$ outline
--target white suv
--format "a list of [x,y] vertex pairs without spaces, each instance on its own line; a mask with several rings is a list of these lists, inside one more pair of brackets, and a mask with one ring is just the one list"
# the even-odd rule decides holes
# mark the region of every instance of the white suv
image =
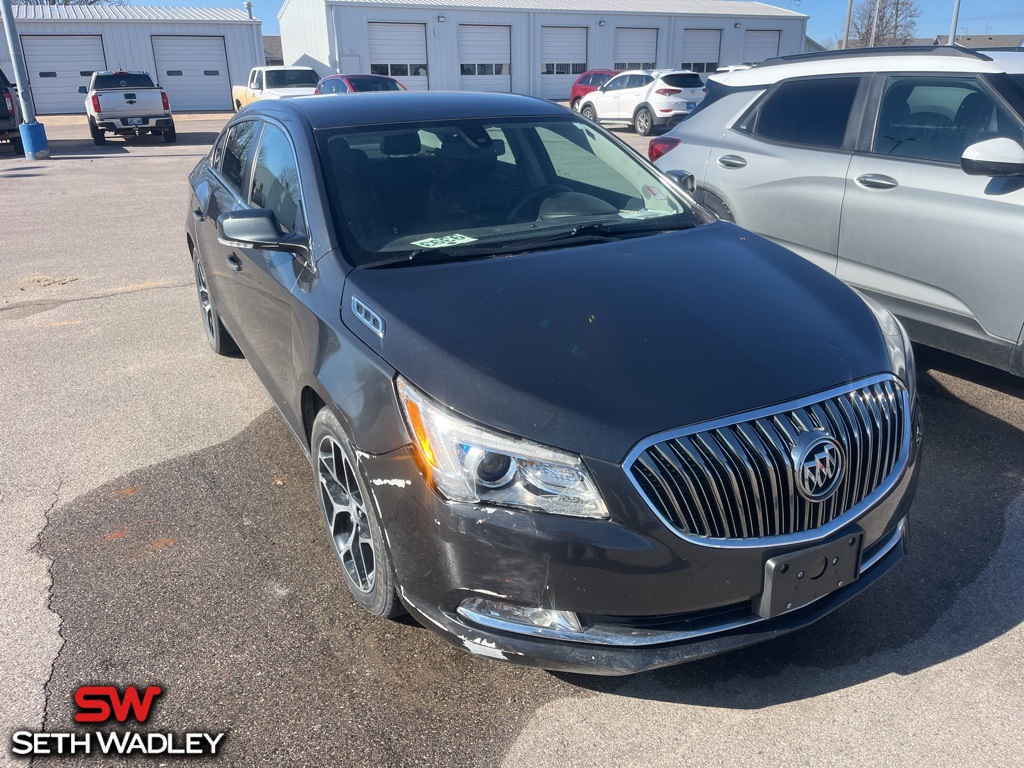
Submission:
[[619,74],[597,90],[585,96],[580,107],[581,115],[593,121],[603,123],[628,123],[641,136],[649,135],[656,126],[672,126],[679,122],[703,100],[706,90],[699,75],[691,71],[661,70],[631,70]]
[[1024,375],[1024,148],[1024,51],[972,51],[955,47],[861,49],[787,57],[721,76],[697,111],[666,135],[652,139],[649,156],[661,170],[681,177],[699,201],[722,217],[782,244],[882,303],[899,318],[916,341]]

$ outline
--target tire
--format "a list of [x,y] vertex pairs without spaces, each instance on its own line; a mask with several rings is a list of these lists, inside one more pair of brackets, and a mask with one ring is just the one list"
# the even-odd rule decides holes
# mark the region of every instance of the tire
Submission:
[[23,141],[21,137],[15,137],[10,140],[11,146],[16,156],[20,157],[24,157],[25,153]]
[[198,248],[193,248],[192,256],[196,286],[204,328],[207,340],[212,350],[219,355],[228,356],[238,352],[237,344],[223,325],[218,312],[203,269]]
[[581,115],[585,118],[591,121],[596,123],[598,119],[596,112],[591,104],[586,104],[581,110]]
[[395,618],[406,612],[397,596],[392,564],[374,502],[359,471],[355,453],[345,432],[330,409],[324,407],[314,421],[311,434],[311,456],[319,506],[346,585],[359,604],[372,615],[384,618]]
[[648,108],[642,107],[634,114],[633,125],[634,131],[641,136],[648,136],[652,133],[654,125],[653,116]]
[[171,128],[163,132],[163,138],[165,143],[175,143],[177,139],[176,136],[176,129],[172,126]]
[[241,106],[240,101],[236,100],[234,102],[234,110],[236,113],[241,110]]
[[579,112],[580,108],[580,104],[581,100],[580,99],[576,99],[571,102],[571,109],[574,111]]
[[89,118],[89,127],[91,136],[93,141],[96,146],[104,146],[106,143],[106,138],[104,132],[98,128],[92,118]]

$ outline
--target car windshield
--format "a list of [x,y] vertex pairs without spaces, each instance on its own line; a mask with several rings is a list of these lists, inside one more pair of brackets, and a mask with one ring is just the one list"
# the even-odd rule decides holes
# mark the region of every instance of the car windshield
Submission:
[[1024,74],[1010,74],[1010,77],[1020,86],[1023,91],[1024,89]]
[[144,73],[140,74],[136,73],[115,73],[109,74],[97,75],[94,83],[93,88],[97,90],[128,88],[150,88],[154,87],[153,81],[149,75]]
[[705,85],[698,74],[670,74],[662,77],[661,80],[667,85],[671,87],[682,88],[703,88]]
[[643,162],[590,123],[569,115],[553,117],[474,119],[381,125],[318,132],[337,225],[354,262],[362,266],[425,258],[434,260],[537,250],[569,238],[613,239],[695,226],[705,220],[678,191]]
[[319,77],[315,71],[307,69],[300,69],[296,70],[266,70],[266,85],[267,89],[295,87],[316,87],[319,81]]
[[403,90],[397,81],[389,78],[360,76],[348,76],[347,79],[355,92],[363,92],[398,91]]

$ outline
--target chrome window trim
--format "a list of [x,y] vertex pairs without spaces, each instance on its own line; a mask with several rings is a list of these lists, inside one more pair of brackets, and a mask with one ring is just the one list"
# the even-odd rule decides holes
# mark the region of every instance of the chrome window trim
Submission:
[[[543,627],[538,627],[506,621],[483,615],[459,606],[457,610],[459,617],[488,628],[511,633],[553,640],[596,645],[639,647],[675,643],[703,638],[764,622],[769,620],[755,614],[718,625],[693,630],[667,631],[631,629],[626,626],[617,631],[609,630],[607,625],[592,626],[579,633]],[[905,517],[898,524],[878,550],[869,560],[862,562],[858,574],[858,579],[890,553],[904,536],[906,529]],[[798,613],[814,603],[836,593],[830,592],[792,612]]]
[[[908,463],[913,423],[908,392],[904,383],[893,374],[878,374],[848,384],[791,401],[663,432],[644,438],[629,453],[620,465],[634,488],[649,508],[673,535],[693,544],[714,549],[754,549],[816,542],[826,538],[863,516],[883,498],[888,495],[904,476]],[[885,381],[895,382],[900,395],[900,402],[905,414],[901,451],[889,475],[860,502],[825,525],[808,531],[764,537],[728,539],[699,536],[681,531],[660,512],[638,483],[631,470],[632,465],[643,452],[659,442],[762,418],[805,407],[855,391]]]

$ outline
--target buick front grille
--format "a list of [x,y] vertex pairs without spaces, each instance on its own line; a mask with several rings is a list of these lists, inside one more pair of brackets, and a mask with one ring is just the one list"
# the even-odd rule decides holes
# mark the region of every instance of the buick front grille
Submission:
[[683,535],[715,539],[747,539],[804,533],[825,526],[857,506],[903,467],[907,458],[910,435],[909,397],[903,383],[890,376],[881,376],[794,403],[652,437],[633,450],[625,465],[640,492],[665,523]]

